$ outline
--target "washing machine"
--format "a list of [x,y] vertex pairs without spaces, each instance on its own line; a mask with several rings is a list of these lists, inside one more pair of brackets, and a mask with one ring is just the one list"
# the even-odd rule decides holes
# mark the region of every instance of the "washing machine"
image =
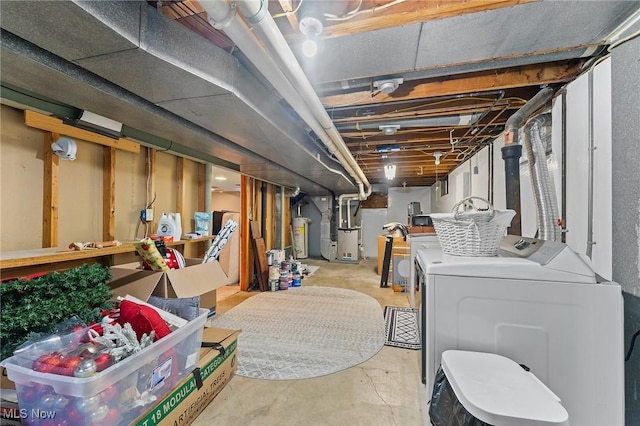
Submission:
[[561,403],[568,411],[570,424],[583,426],[624,425],[623,299],[620,285],[612,282],[598,282],[588,258],[576,253],[563,243],[511,236],[506,236],[498,257],[461,257],[445,255],[439,248],[419,248],[415,260],[416,282],[421,283],[420,323],[422,342],[422,372],[428,401],[431,396],[436,372],[441,363],[441,355],[446,350],[464,350],[499,354],[525,366],[561,399]]
[[[414,262],[418,249],[431,248],[441,248],[437,235],[434,233],[408,234],[408,240],[410,247],[410,256],[411,262]],[[411,308],[417,309],[420,303],[419,296],[419,286],[417,286],[416,273],[416,268],[410,268],[409,286],[408,295],[409,303]]]

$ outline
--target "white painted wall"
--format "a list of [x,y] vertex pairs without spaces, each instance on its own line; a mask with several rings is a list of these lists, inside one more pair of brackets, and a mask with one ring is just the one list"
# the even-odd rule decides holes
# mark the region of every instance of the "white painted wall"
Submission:
[[595,270],[604,278],[612,280],[612,211],[613,207],[612,198],[612,111],[611,60],[608,59],[594,69],[594,139],[595,143],[594,160],[594,232],[593,239],[594,243],[592,257]]
[[362,209],[361,213],[362,223],[362,228],[365,232],[362,232],[362,238],[363,256],[366,258],[377,258],[378,256],[377,248],[378,240],[378,236],[384,234],[383,225],[389,222],[387,218],[387,209]]
[[[607,279],[611,279],[612,250],[611,233],[611,213],[612,209],[611,192],[612,183],[611,174],[611,62],[609,58],[597,66],[593,71],[593,129],[594,145],[593,240],[592,258],[596,272]],[[567,244],[580,253],[587,253],[588,207],[588,181],[589,131],[588,108],[589,104],[588,93],[588,75],[586,73],[567,86],[567,207]]]
[[384,234],[383,225],[392,222],[399,222],[404,224],[408,224],[408,205],[412,202],[420,202],[422,213],[427,214],[432,211],[431,202],[431,193],[432,191],[430,187],[409,187],[403,188],[389,188],[387,202],[388,207],[385,209],[360,209],[359,213],[362,223],[362,253],[365,258],[377,258],[378,254],[377,250],[378,236]]
[[425,214],[431,211],[431,187],[396,187],[388,189],[388,203],[387,214],[388,222],[399,222],[407,225],[408,217],[408,205],[412,202],[420,202],[421,206],[421,209]]
[[[432,211],[441,213],[450,212],[457,202],[463,199],[464,195],[463,191],[464,187],[465,173],[469,173],[471,182],[469,195],[480,197],[490,202],[490,189],[488,185],[490,172],[490,163],[489,159],[490,151],[489,147],[485,147],[472,158],[463,163],[449,174],[449,191],[447,195],[441,195],[440,191],[432,190]],[[504,168],[500,150],[503,145],[502,135],[494,141],[493,163],[494,163],[493,207],[497,209],[504,209],[506,204],[504,184]],[[474,168],[477,164],[478,174],[474,174]]]
[[[594,88],[593,98],[594,112],[594,184],[593,245],[592,258],[595,271],[605,279],[612,279],[612,209],[611,190],[612,184],[611,153],[612,135],[611,122],[611,61],[606,59],[593,70]],[[566,238],[567,244],[579,253],[585,254],[587,246],[588,200],[588,96],[588,77],[586,73],[567,86],[567,164],[566,223],[568,230]],[[489,169],[488,161],[489,149],[485,148],[473,158],[462,164],[449,175],[449,194],[444,196],[434,189],[431,195],[432,212],[450,212],[452,207],[463,198],[463,174],[471,171],[471,195],[489,199],[488,185]],[[559,210],[561,210],[562,118],[562,97],[557,97],[552,108],[552,152],[548,159],[548,165],[556,192]],[[535,206],[528,167],[525,163],[521,167],[521,183],[522,235],[535,238],[537,228]],[[506,208],[504,163],[501,153],[504,138],[500,137],[493,142],[494,175],[493,186],[493,205],[497,210]],[[478,163],[478,174],[473,174],[473,167]]]

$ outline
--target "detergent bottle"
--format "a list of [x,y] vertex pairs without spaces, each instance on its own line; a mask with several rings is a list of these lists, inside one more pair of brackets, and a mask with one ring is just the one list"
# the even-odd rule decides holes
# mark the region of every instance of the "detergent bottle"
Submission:
[[[173,237],[174,241],[179,240],[179,234],[177,234],[177,228],[175,220],[175,216],[171,213],[168,214],[163,212],[158,222],[157,235],[162,236],[169,236]],[[178,236],[176,239],[176,234]]]
[[176,241],[181,240],[182,236],[182,234],[181,213],[175,212],[177,213],[173,213],[175,226],[174,241]]

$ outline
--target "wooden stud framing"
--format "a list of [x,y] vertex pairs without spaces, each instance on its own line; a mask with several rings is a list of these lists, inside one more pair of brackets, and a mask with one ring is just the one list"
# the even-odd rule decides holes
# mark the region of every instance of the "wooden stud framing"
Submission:
[[[155,193],[155,176],[157,152],[156,150],[151,148],[146,148],[146,172],[149,177],[149,184],[147,189],[148,193],[146,195],[151,202]],[[154,214],[154,220],[148,223],[150,229],[155,229],[155,218],[158,214]]]
[[250,251],[250,240],[249,223],[251,215],[250,206],[250,198],[252,193],[251,188],[251,178],[241,174],[241,213],[242,215],[240,223],[240,268],[239,272],[240,288],[241,291],[248,291],[251,280],[253,268],[253,260]]
[[[185,196],[185,172],[184,157],[176,157],[176,212],[179,213],[182,221],[181,226],[184,226],[185,222],[184,202]],[[192,251],[196,248],[191,245],[185,245],[183,251],[183,255],[186,257],[194,257],[195,255]],[[181,235],[179,239],[183,239]]]
[[266,184],[265,189],[265,222],[263,225],[263,236],[267,249],[274,249],[275,233],[275,185],[271,184]]
[[60,119],[35,112],[29,110],[25,110],[25,124],[30,127],[36,128],[50,132],[60,134],[90,142],[112,147],[135,153],[140,153],[140,144],[131,140],[126,138],[114,139],[102,135],[65,124]]
[[198,210],[202,212],[205,211],[205,197],[211,197],[211,191],[206,189],[206,170],[207,164],[198,163],[198,186],[197,190],[198,198],[197,200]]
[[[206,189],[206,169],[207,165],[198,162],[197,169],[197,179],[198,183],[197,192],[197,211],[204,212],[206,207],[205,206],[205,196],[211,196],[211,191]],[[204,256],[205,252],[209,248],[208,242],[203,242],[198,244],[194,248],[197,252],[193,255],[200,258]]]
[[184,158],[178,156],[176,159],[176,212],[180,212],[181,216],[184,214],[184,204],[185,186],[184,182],[185,178],[184,167]]
[[59,161],[59,157],[53,154],[51,144],[58,139],[58,135],[47,131],[44,135],[43,150],[44,155],[43,210],[42,248],[55,247],[58,245],[58,224],[59,204],[58,189]]
[[103,204],[102,208],[103,214],[103,232],[102,241],[108,241],[115,240],[115,204],[116,162],[116,148],[105,146],[103,149]]

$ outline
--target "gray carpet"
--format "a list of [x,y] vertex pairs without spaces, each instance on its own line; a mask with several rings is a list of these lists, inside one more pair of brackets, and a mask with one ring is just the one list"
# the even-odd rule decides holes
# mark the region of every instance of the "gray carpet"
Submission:
[[381,349],[385,341],[385,327],[382,310],[378,302],[371,297],[355,291],[328,287],[305,286],[284,291],[259,293],[211,321],[211,327],[242,329],[238,341],[238,375],[253,378],[275,380],[305,379],[330,374],[359,364],[369,359]]

